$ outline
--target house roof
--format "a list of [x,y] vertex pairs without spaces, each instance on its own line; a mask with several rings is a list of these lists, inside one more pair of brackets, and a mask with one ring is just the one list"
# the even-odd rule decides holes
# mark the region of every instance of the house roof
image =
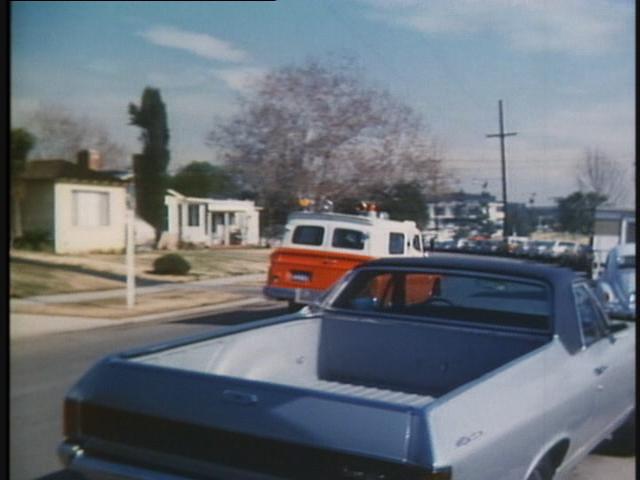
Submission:
[[75,163],[60,159],[52,159],[48,160],[33,160],[26,163],[25,169],[21,176],[22,180],[73,180],[125,184],[126,182],[117,177],[105,172],[82,168]]
[[207,204],[209,207],[210,211],[215,211],[218,206],[222,211],[227,210],[233,210],[242,211],[249,207],[258,210],[262,210],[264,208],[256,206],[254,200],[226,199],[212,198],[194,197],[186,196],[175,190],[171,189],[166,189],[166,195],[175,197],[183,201],[190,203]]

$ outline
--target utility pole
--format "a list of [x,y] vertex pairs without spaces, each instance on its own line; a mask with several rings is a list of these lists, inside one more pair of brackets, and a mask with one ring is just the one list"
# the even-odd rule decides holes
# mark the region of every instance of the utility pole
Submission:
[[517,132],[504,133],[504,129],[502,101],[500,99],[498,103],[499,109],[499,124],[500,132],[497,134],[488,134],[485,136],[489,138],[496,137],[500,137],[501,157],[502,179],[502,190],[504,218],[503,223],[503,238],[506,242],[507,236],[507,197],[506,174],[505,147],[504,142],[504,138],[508,136],[515,136]]
[[127,207],[126,214],[127,218],[126,229],[126,292],[127,308],[130,309],[135,306],[135,228],[135,209],[136,211],[134,179],[133,178],[127,186]]

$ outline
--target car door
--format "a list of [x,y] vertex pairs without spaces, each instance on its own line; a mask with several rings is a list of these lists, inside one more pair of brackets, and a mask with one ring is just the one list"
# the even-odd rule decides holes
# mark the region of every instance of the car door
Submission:
[[[595,439],[601,436],[603,431],[622,413],[624,403],[629,401],[628,396],[624,391],[632,382],[630,378],[625,381],[625,376],[634,373],[631,365],[625,367],[623,358],[624,354],[620,350],[618,340],[610,334],[607,320],[590,288],[584,282],[574,285],[573,291],[577,316],[579,320],[583,344],[583,348],[580,353],[581,361],[580,369],[590,371],[586,378],[588,383],[584,385],[584,395],[593,396],[594,402],[591,417],[584,427],[590,438]],[[625,368],[631,372],[624,372]]]
[[635,324],[625,322],[617,324],[621,327],[614,329],[593,291],[589,288],[589,293],[599,322],[606,338],[602,342],[599,368],[602,372],[600,382],[602,386],[601,394],[596,396],[596,406],[593,419],[596,428],[606,429],[634,404],[635,394]]

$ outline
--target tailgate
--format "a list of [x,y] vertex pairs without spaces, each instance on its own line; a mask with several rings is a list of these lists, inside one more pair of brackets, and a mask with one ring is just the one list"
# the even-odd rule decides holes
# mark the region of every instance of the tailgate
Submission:
[[271,256],[268,284],[273,287],[298,288],[325,290],[335,283],[342,275],[356,266],[371,259],[371,256],[348,254],[324,250],[319,250],[291,248],[278,248]]
[[411,463],[409,441],[428,446],[427,439],[415,436],[425,435],[424,428],[412,429],[418,422],[419,407],[402,405],[301,388],[171,369],[131,362],[121,357],[112,357],[96,366],[70,392],[69,397],[80,402],[80,436],[143,448],[193,456],[201,452],[208,460],[225,461],[236,459],[246,462],[261,450],[268,449],[268,462],[290,462],[294,446],[307,461],[322,463],[327,451],[394,462]]

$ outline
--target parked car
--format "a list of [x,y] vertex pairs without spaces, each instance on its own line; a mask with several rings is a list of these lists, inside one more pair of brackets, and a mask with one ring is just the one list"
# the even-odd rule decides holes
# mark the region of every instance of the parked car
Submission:
[[[58,451],[64,464],[87,478],[171,478],[361,480],[547,480],[565,477],[596,445],[632,422],[635,405],[635,322],[609,321],[586,279],[565,268],[505,258],[431,252],[424,258],[387,258],[356,266],[317,303],[295,314],[215,330],[208,334],[108,356],[85,374],[66,396],[64,408],[64,440]],[[633,435],[619,446],[633,454]]]
[[576,255],[579,251],[580,248],[578,243],[569,241],[557,241],[552,248],[552,252],[553,256],[557,257],[563,255]]
[[556,245],[556,241],[546,240],[535,240],[531,242],[531,246],[529,250],[529,257],[553,257],[553,250]]
[[607,257],[604,268],[597,281],[597,290],[607,309],[610,315],[635,319],[636,315],[636,267],[635,244],[636,243],[620,245],[612,249]]
[[443,241],[435,241],[434,248],[437,250],[454,250],[458,247],[457,246],[456,242],[453,240],[447,240]]

